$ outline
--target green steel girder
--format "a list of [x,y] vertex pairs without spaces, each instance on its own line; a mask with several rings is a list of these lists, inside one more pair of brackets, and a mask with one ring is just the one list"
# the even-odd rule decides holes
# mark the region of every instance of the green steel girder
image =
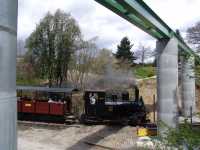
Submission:
[[175,36],[179,44],[179,48],[183,50],[192,55],[196,55],[190,47],[173,31],[157,14],[142,0],[94,0],[96,1],[125,19],[131,23],[135,25],[158,40],[161,39],[166,38],[170,39],[173,36]]

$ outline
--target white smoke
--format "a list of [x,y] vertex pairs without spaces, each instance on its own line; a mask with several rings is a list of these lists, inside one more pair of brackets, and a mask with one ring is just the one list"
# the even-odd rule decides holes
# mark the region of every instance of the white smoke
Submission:
[[96,77],[90,80],[89,83],[91,83],[87,86],[92,89],[99,89],[112,90],[110,89],[117,90],[123,90],[127,89],[131,86],[134,86],[136,84],[135,79],[133,73],[131,69],[130,70],[124,69],[117,69],[112,65],[114,64],[110,63],[106,65],[105,73],[103,75]]

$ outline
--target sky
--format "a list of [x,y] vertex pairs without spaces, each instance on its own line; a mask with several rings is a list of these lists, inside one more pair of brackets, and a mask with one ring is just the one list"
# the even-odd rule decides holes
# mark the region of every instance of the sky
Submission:
[[[138,45],[142,44],[147,47],[155,48],[155,40],[150,36],[138,28],[128,22],[93,0],[19,0],[18,25],[18,39],[26,39],[33,31],[39,22],[45,15],[49,11],[53,13],[59,8],[67,13],[69,13],[75,18],[79,25],[83,35],[86,40],[90,39],[94,37],[98,37],[97,41],[96,41],[99,48],[106,48],[110,49],[115,52],[120,41],[124,36],[128,36],[134,45],[133,49],[137,49]],[[193,26],[198,21],[200,21],[200,0],[143,0],[173,29],[174,30],[179,29],[183,35],[185,35],[187,28]]]

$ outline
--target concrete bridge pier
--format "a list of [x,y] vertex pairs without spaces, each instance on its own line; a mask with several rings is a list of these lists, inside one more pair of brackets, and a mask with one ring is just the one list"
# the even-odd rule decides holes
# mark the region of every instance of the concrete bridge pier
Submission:
[[[157,42],[156,46],[157,50],[157,90],[158,110],[158,121],[162,122],[168,126],[174,128],[177,126],[177,100],[178,78],[178,43],[176,39],[174,38],[170,38],[172,39],[162,39],[158,41]],[[160,125],[159,127],[159,133],[162,133],[163,129],[162,130]]]
[[17,11],[18,1],[16,0],[0,0],[0,150],[17,150],[16,121],[17,117],[16,102],[16,60],[17,38]]
[[190,115],[191,109],[192,107],[192,112],[194,113],[196,109],[195,98],[195,82],[194,65],[194,57],[192,56],[187,56],[183,57],[183,58],[181,62],[182,63],[181,67],[182,65],[181,71],[182,69],[182,78],[181,76],[182,82],[182,93],[183,109],[183,113],[185,117],[189,117]]

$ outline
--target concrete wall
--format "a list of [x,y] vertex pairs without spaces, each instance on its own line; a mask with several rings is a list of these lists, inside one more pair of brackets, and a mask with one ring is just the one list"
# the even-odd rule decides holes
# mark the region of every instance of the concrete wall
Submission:
[[182,59],[182,92],[183,108],[183,112],[185,117],[188,117],[190,114],[190,109],[191,107],[193,112],[197,111],[196,110],[195,97],[195,82],[194,65],[194,58],[193,56],[189,56],[187,59],[186,57]]
[[0,0],[0,150],[16,150],[17,148],[16,144],[17,140],[16,133],[16,117],[17,119],[16,110],[16,58],[17,36],[17,9],[18,1],[16,0]]
[[172,38],[171,40],[166,39],[160,40],[157,43],[157,91],[158,111],[158,120],[161,121],[167,125],[171,127],[176,127],[177,123],[177,105],[176,96],[178,85],[178,44],[176,40],[177,39]]

